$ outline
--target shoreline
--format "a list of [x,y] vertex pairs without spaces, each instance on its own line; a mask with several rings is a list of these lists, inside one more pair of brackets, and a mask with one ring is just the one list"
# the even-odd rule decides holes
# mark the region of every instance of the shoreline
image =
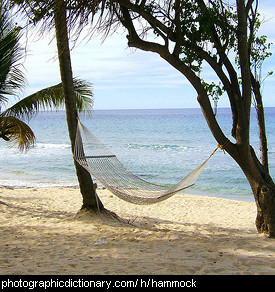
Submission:
[[[255,203],[253,195],[242,195],[232,194],[227,197],[225,195],[219,194],[211,194],[208,192],[204,192],[204,194],[201,193],[201,191],[196,191],[192,192],[187,193],[193,196],[200,196],[214,198],[220,199],[218,198],[229,200],[241,202]],[[32,189],[51,188],[73,188],[77,189],[79,188],[79,184],[78,183],[66,184],[45,184],[41,183],[41,185],[16,185],[0,184],[0,189],[3,188],[16,190],[17,189]],[[97,182],[98,185],[97,190],[106,190],[106,188],[98,183]]]
[[256,207],[254,203],[198,195],[178,194],[158,204],[141,206],[128,203],[117,198],[105,189],[99,189],[98,194],[106,208],[132,224],[123,223],[104,217],[78,212],[81,207],[81,196],[77,187],[13,188],[0,187],[0,217],[1,227],[0,250],[0,274],[43,275],[73,275],[96,274],[111,275],[115,274],[124,275],[134,274],[141,275],[149,274],[154,275],[167,274],[180,275],[237,274],[275,274],[275,241],[257,233],[255,225]]

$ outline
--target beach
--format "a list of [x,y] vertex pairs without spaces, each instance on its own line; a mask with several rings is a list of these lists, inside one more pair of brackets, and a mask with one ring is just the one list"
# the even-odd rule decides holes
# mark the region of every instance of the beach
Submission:
[[122,201],[104,189],[97,191],[106,209],[116,213],[124,221],[121,222],[105,216],[96,216],[80,211],[82,199],[78,187],[18,188],[0,187],[0,217],[1,227],[0,247],[0,274],[5,275],[158,275],[237,275],[252,275],[275,274],[275,241],[257,233],[255,226],[256,210],[255,203],[203,196],[178,194],[161,203],[145,206],[135,205]]

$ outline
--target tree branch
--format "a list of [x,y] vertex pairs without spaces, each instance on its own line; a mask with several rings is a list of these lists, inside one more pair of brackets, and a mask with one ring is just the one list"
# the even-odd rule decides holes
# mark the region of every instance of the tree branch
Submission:
[[132,46],[141,49],[145,51],[149,51],[157,53],[164,59],[185,76],[197,92],[198,94],[198,101],[206,118],[209,127],[217,141],[221,145],[225,143],[227,139],[216,120],[209,98],[205,89],[201,82],[201,80],[193,71],[190,67],[186,65],[177,57],[169,52],[168,48],[159,44],[152,42],[142,40],[138,35],[136,31],[129,12],[127,8],[121,5],[121,9],[123,16],[123,24],[127,29],[129,33],[127,37],[129,46]]
[[251,86],[250,65],[250,61],[248,44],[247,39],[247,16],[245,8],[244,1],[242,0],[237,0],[238,22],[238,27],[237,31],[238,39],[238,47],[240,62],[241,73],[242,79],[242,97],[244,101],[245,107],[245,111],[248,121],[250,116],[251,98]]
[[[253,4],[255,0],[248,0],[247,4],[245,8],[246,14],[247,16],[249,14],[249,10],[251,9]],[[258,7],[258,0],[256,0],[257,4]]]

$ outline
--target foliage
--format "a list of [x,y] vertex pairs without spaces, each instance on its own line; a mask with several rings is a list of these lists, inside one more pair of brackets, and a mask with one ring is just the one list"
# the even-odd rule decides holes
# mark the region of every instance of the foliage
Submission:
[[0,116],[0,138],[4,139],[6,141],[17,143],[21,152],[22,151],[29,149],[29,147],[33,145],[35,141],[35,137],[33,132],[29,126],[18,118],[11,116]]
[[[21,120],[25,118],[30,119],[41,110],[46,110],[56,108],[63,108],[64,104],[64,96],[61,82],[59,84],[43,89],[20,100],[0,114],[0,137],[6,141],[11,141],[18,144],[20,151],[28,150],[35,143],[35,135],[29,126]],[[9,15],[9,7],[7,3],[0,0],[0,106],[8,102],[8,97],[13,96],[19,91],[23,89],[25,85],[25,78],[21,68],[22,66],[21,61],[24,56],[23,51],[20,46],[20,28],[13,24]],[[92,88],[90,83],[79,79],[74,79],[74,89],[76,97],[76,105],[79,112],[84,111],[91,111],[93,99]]]
[[5,1],[0,0],[0,107],[2,102],[7,102],[7,96],[13,95],[24,87],[25,79],[20,62],[24,56],[21,48],[19,43],[20,37],[20,27],[13,25],[13,24],[9,16],[8,9],[9,7]]
[[[56,109],[60,108],[63,109],[65,101],[61,82],[59,84],[43,89],[22,99],[2,113],[2,116],[12,116],[20,118],[25,118],[30,119],[40,111],[43,110]],[[74,89],[76,96],[76,102],[78,111],[80,112],[84,111],[89,112],[91,111],[93,102],[92,97],[91,84],[85,81],[78,79],[74,79]]]
[[[171,47],[174,45],[174,53],[178,53],[181,61],[195,72],[202,74],[205,64],[202,60],[206,60],[212,67],[215,60],[218,66],[227,66],[228,58],[234,51],[236,64],[238,67],[240,63],[238,51],[238,35],[239,33],[237,7],[234,1],[220,1],[182,0],[180,1],[135,1],[135,6],[133,1],[109,1],[119,3],[128,7],[131,12],[131,16],[134,24],[138,19],[143,22],[143,35],[145,31],[148,38],[151,33],[163,38],[165,45]],[[262,63],[272,54],[270,50],[272,44],[267,42],[267,36],[258,36],[257,33],[261,24],[260,15],[257,11],[258,5],[258,1],[247,1],[248,27],[248,46],[252,72],[257,80],[260,79]],[[223,82],[217,81],[215,86],[220,88],[219,92],[225,89],[219,86]],[[205,88],[212,97],[211,86],[206,86]],[[255,2],[255,8],[251,5]],[[269,72],[268,75],[272,74],[274,72]],[[204,81],[203,85],[208,85]]]

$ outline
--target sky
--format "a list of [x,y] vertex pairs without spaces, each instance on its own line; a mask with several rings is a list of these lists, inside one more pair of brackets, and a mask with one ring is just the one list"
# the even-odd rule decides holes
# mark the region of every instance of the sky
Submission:
[[[119,31],[108,37],[103,43],[100,37],[95,37],[90,40],[83,40],[77,43],[72,50],[71,54],[74,77],[85,79],[93,84],[94,100],[94,109],[147,109],[170,108],[194,108],[199,107],[196,97],[196,93],[184,76],[156,54],[133,49],[127,47],[126,33]],[[46,87],[59,83],[60,79],[56,45],[52,30],[51,35],[45,35],[42,39],[29,34],[26,49],[26,56],[24,60],[24,69],[28,84],[22,97]],[[275,61],[275,1],[269,0],[260,0],[260,10],[262,15],[267,21],[262,25],[261,34],[267,35],[270,42],[274,43],[272,47],[273,56],[268,59],[263,68],[263,77],[268,72],[274,70]],[[263,88],[264,106],[275,106],[274,91],[275,93],[275,74],[266,79]],[[229,107],[227,96],[222,96],[217,106],[222,107]],[[216,78],[211,72],[206,70],[204,75],[206,80],[211,83]]]

